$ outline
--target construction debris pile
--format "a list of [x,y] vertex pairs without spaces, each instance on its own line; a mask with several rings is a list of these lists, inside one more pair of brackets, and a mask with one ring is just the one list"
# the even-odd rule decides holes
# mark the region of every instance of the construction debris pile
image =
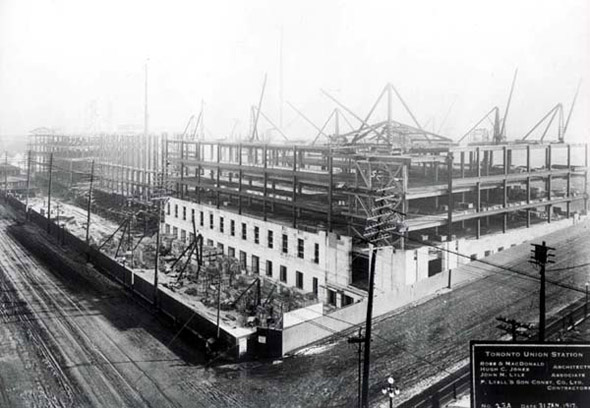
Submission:
[[[161,238],[159,271],[161,285],[191,301],[197,301],[207,308],[210,315],[214,316],[219,307],[222,321],[235,327],[246,327],[263,326],[277,328],[281,327],[282,313],[297,309],[318,302],[315,296],[281,284],[256,274],[246,274],[236,258],[225,256],[214,247],[202,246],[196,251],[190,251],[195,242],[190,243],[165,235]],[[119,224],[92,213],[89,239],[90,243],[122,264],[149,279],[155,267],[156,241],[155,231],[144,227],[132,213]],[[53,196],[51,206],[51,218],[68,231],[80,238],[85,238],[87,217],[87,211]],[[39,197],[30,200],[31,208],[43,215],[47,216],[48,206],[47,198]]]
[[[191,260],[183,274],[179,273],[177,268],[171,271],[170,267],[176,259],[170,255],[165,258],[161,270],[167,274],[168,283],[163,283],[164,286],[191,299],[197,300],[209,309],[219,309],[222,315],[222,319],[227,323],[231,322],[238,327],[247,327],[262,326],[274,328],[280,328],[282,323],[282,313],[309,305],[318,301],[313,294],[302,292],[296,289],[285,286],[256,274],[244,274],[237,259],[220,254],[213,248],[204,247],[204,261],[200,268],[196,260]],[[174,244],[170,247],[171,253],[182,254],[175,240]]]

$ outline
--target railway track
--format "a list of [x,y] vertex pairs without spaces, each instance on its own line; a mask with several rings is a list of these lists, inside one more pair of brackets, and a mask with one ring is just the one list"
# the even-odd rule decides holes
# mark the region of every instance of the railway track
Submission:
[[[460,366],[467,355],[466,346],[471,338],[496,338],[495,317],[500,314],[517,315],[525,321],[534,321],[538,299],[538,283],[528,265],[528,260],[519,247],[502,252],[502,265],[530,273],[527,277],[475,263],[471,270],[480,277],[473,283],[440,295],[425,303],[375,322],[373,378],[377,379],[392,374],[399,378],[402,392],[419,392],[401,406],[438,406],[469,390],[469,368]],[[207,369],[197,364],[187,364],[177,358],[164,363],[149,363],[156,358],[176,358],[166,347],[170,335],[149,336],[154,330],[147,331],[140,328],[126,316],[96,306],[113,302],[101,297],[109,294],[102,290],[100,302],[93,305],[83,290],[84,283],[75,283],[73,300],[89,307],[81,312],[93,311],[114,318],[117,328],[109,328],[108,322],[97,329],[107,329],[127,342],[125,352],[161,386],[162,391],[170,395],[182,406],[222,407],[354,406],[356,402],[357,371],[354,351],[345,346],[346,340],[338,335],[325,344],[331,345],[319,354],[286,359],[279,363],[263,362]],[[570,279],[569,284],[579,287],[586,281],[588,268],[579,268],[590,263],[590,254],[587,250],[587,231],[579,226],[573,230],[556,233],[549,242],[558,242],[559,256],[552,278],[557,280]],[[555,334],[570,322],[569,316],[555,313],[579,298],[579,294],[560,287],[548,286],[548,309],[558,323],[550,321],[547,334]],[[105,352],[116,368],[134,383],[138,379],[127,359],[109,346]],[[446,378],[441,378],[428,389],[417,391],[422,380],[441,375],[441,367],[461,367]],[[137,386],[150,392],[150,379],[143,375]],[[63,299],[64,313],[80,314]],[[376,382],[370,393],[381,398],[381,385]],[[93,332],[83,320],[77,320],[89,334]],[[35,285],[44,285],[44,271]],[[57,281],[72,283],[70,278],[60,277]],[[74,371],[80,368],[67,366]],[[0,406],[4,397],[0,394]],[[114,307],[120,309],[119,302]]]
[[[81,270],[84,265],[73,259],[67,259],[63,248],[24,226],[0,214],[0,320],[6,328],[0,332],[0,346],[6,343],[6,348],[23,355],[12,363],[22,377],[27,378],[32,366],[35,371],[33,384],[19,384],[27,395],[13,391],[3,392],[14,388],[14,379],[5,371],[0,370],[0,406],[34,406],[54,408],[80,406],[155,407],[241,407],[250,406],[209,380],[211,375],[201,367],[192,365],[201,358],[177,340],[175,348],[187,359],[181,358],[166,345],[175,333],[160,327],[158,322],[126,296],[123,291],[106,279]],[[45,261],[49,259],[57,260],[48,268]],[[0,367],[4,363],[0,353]]]
[[[100,390],[93,395],[99,395],[100,399],[94,402],[99,404],[112,403],[122,406],[150,406],[125,378],[106,355],[101,350],[96,343],[76,321],[76,317],[83,316],[90,316],[90,312],[72,300],[67,293],[50,279],[41,279],[37,272],[36,261],[12,240],[0,240],[0,251],[4,255],[2,264],[4,271],[11,265],[12,273],[6,274],[16,288],[20,286],[22,292],[27,292],[28,302],[37,306],[46,313],[42,316],[37,316],[45,330],[49,341],[40,341],[48,349],[47,343],[53,346],[60,345],[60,353],[66,354],[60,358],[70,368],[84,362],[86,373],[91,374],[92,382],[86,386]],[[52,328],[47,327],[46,321],[50,321]],[[55,364],[62,372],[60,364]],[[57,356],[51,360],[56,361]]]
[[[471,376],[470,365],[468,364],[411,398],[398,405],[399,408],[425,408],[440,407],[455,400],[460,396],[465,394],[470,391],[470,384]],[[568,306],[559,312],[559,316],[547,325],[546,330],[546,335],[547,339],[555,338],[561,331],[570,329],[578,324],[587,318],[588,307],[583,299]]]

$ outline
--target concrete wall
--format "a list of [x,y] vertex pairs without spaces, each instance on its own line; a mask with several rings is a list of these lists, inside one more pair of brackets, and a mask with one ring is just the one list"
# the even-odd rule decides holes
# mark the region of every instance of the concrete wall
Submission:
[[467,258],[457,254],[470,256],[474,255],[480,259],[511,247],[574,224],[580,218],[577,216],[569,219],[564,219],[547,223],[536,224],[528,228],[521,228],[509,230],[505,233],[500,233],[482,236],[479,240],[473,239],[461,239],[438,244],[439,250],[435,248],[426,246],[415,249],[405,250],[395,250],[391,248],[382,248],[378,249],[375,282],[375,290],[387,292],[391,291],[400,285],[410,285],[428,278],[429,261],[438,257],[442,257],[442,272],[453,268],[471,261]]
[[[283,354],[289,353],[317,341],[321,340],[341,331],[349,329],[356,325],[364,324],[366,317],[366,310],[367,300],[337,310],[329,314],[283,329]],[[448,284],[448,272],[444,272],[425,280],[423,280],[412,285],[402,285],[395,287],[393,291],[382,293],[376,293],[374,300],[373,313],[374,318],[381,316],[398,308],[416,301],[434,293],[438,290],[446,288]],[[454,284],[470,277],[466,276],[453,276]]]
[[[374,318],[384,315],[401,307],[433,295],[438,291],[448,288],[449,282],[449,274],[452,274],[452,287],[476,278],[466,269],[456,267],[471,261],[463,257],[443,251],[443,271],[427,279],[428,259],[437,255],[430,252],[431,248],[423,247],[416,250],[398,251],[394,252],[389,248],[379,249],[376,268],[376,281],[373,314]],[[286,354],[339,332],[364,323],[366,318],[366,300],[335,311],[329,314],[283,329],[283,353]],[[494,254],[501,245],[507,250],[512,244],[520,244],[524,242],[566,227],[577,222],[577,218],[557,221],[549,224],[540,224],[527,228],[512,230],[505,234],[490,235],[478,240],[460,240],[442,243],[441,248],[463,254],[478,253],[478,259],[483,258],[486,250],[492,250]],[[404,280],[413,283],[407,284],[403,283]]]
[[[234,248],[238,259],[240,250],[247,254],[247,267],[251,271],[252,263],[252,254],[258,256],[260,274],[266,275],[266,261],[272,261],[272,279],[280,282],[280,265],[287,266],[287,286],[295,286],[295,271],[303,272],[303,290],[310,293],[313,288],[313,277],[318,280],[319,288],[318,299],[327,304],[327,285],[337,289],[346,289],[350,283],[352,239],[321,231],[317,233],[303,231],[227,211],[173,198],[170,202],[170,215],[166,215],[165,222],[173,232],[173,227],[177,227],[177,238],[183,229],[188,240],[192,228],[191,215],[194,208],[198,231],[204,236],[206,242],[211,239],[216,246],[219,242],[224,245],[224,252],[228,254],[228,247]],[[511,230],[505,233],[484,236],[479,239],[461,239],[440,244],[441,250],[426,246],[408,250],[395,250],[391,248],[382,248],[378,251],[376,268],[375,287],[377,291],[386,292],[392,291],[401,285],[410,285],[429,278],[429,261],[438,258],[442,259],[442,271],[452,269],[470,260],[447,251],[458,252],[469,256],[475,254],[479,260],[488,254],[496,253],[501,248],[507,249],[512,246],[570,225],[574,222],[572,218]],[[304,239],[305,255],[303,259],[297,257],[297,239]],[[289,251],[286,255],[282,251],[282,234],[288,235]],[[267,236],[269,229],[274,235],[274,247],[268,249]],[[319,246],[319,264],[313,262],[314,246],[317,242]],[[247,225],[247,240],[242,240],[241,234],[242,222]],[[259,228],[259,244],[254,243],[254,227]],[[235,221],[235,236],[230,235],[230,220]],[[220,232],[219,225],[220,216],[224,218],[224,232]],[[214,227],[210,228],[210,214],[214,215]],[[200,211],[204,213],[204,224],[200,225]],[[174,216],[174,205],[178,205],[178,217]],[[186,208],[186,219],[183,221],[183,208]]]
[[[489,255],[499,252],[500,248],[507,249],[512,246],[521,244],[539,237],[575,224],[580,218],[576,217],[547,223],[536,224],[528,228],[522,228],[510,230],[505,233],[501,233],[483,236],[478,240],[472,240],[462,239],[448,243],[450,249],[455,250],[465,255],[476,255],[478,259],[486,257],[486,251],[489,251]],[[471,261],[467,258],[453,256],[446,269],[450,269]]]
[[430,253],[433,249],[426,247],[422,247],[412,250],[395,250],[392,248],[379,248],[377,255],[377,259],[375,281],[375,288],[379,291],[391,291],[401,285],[409,285],[421,280],[428,278],[428,263],[432,256]]
[[291,311],[283,314],[283,329],[311,320],[315,319],[323,315],[323,303],[318,303],[313,305],[312,305]]
[[[266,267],[268,261],[272,262],[272,279],[280,283],[280,265],[287,267],[287,280],[284,284],[293,288],[296,284],[296,271],[303,273],[303,290],[311,293],[313,289],[313,278],[318,279],[318,299],[326,302],[326,284],[331,283],[347,287],[350,278],[352,239],[323,231],[317,233],[305,231],[224,210],[175,198],[169,199],[170,213],[166,212],[164,223],[170,226],[170,233],[177,227],[177,238],[181,238],[181,231],[185,231],[184,235],[188,238],[193,229],[191,218],[193,209],[195,213],[195,223],[197,231],[203,235],[204,243],[211,239],[216,247],[220,243],[224,245],[224,253],[228,255],[228,247],[235,248],[235,256],[239,259],[241,251],[245,252],[248,271],[252,270],[252,254],[259,258],[259,273],[268,277]],[[304,258],[298,258],[298,238],[304,241]],[[282,253],[282,237],[284,233],[288,238],[288,253]],[[314,262],[314,245],[319,244],[319,263]],[[268,247],[268,231],[273,231],[273,248]],[[247,232],[247,240],[242,239],[242,223],[246,224]],[[254,242],[254,230],[257,226],[259,230],[259,243]],[[235,221],[235,236],[230,234],[231,220]],[[224,219],[224,232],[220,231],[220,217]],[[214,221],[213,228],[210,228],[210,217],[212,213]],[[203,226],[200,225],[200,215],[203,211]],[[175,206],[178,206],[178,217],[175,217]],[[183,219],[184,208],[186,208],[186,219]]]

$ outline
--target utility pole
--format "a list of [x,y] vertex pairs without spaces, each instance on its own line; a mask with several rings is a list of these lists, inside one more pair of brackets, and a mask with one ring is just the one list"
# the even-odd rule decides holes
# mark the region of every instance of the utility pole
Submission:
[[157,298],[158,276],[159,262],[160,240],[160,226],[161,222],[162,202],[163,197],[158,197],[158,212],[157,221],[156,244],[155,264],[154,277],[154,288],[153,303],[154,307],[157,307]]
[[590,283],[588,282],[586,282],[585,287],[585,297],[584,312],[584,316],[587,317],[588,315],[588,303],[589,287]]
[[530,261],[532,264],[540,267],[540,273],[541,277],[540,284],[540,294],[539,317],[539,342],[545,342],[545,313],[546,315],[545,306],[545,280],[546,264],[555,262],[549,259],[555,255],[548,252],[556,248],[547,247],[545,241],[540,244],[531,244],[535,249],[531,251],[533,254]]
[[[60,222],[59,218],[60,214],[60,205],[59,200],[56,205],[56,221],[57,231],[56,233],[57,241],[60,242]],[[62,245],[63,243],[63,238],[62,240]]]
[[145,91],[144,100],[144,136],[147,137],[148,131],[149,118],[148,113],[148,65],[149,59],[147,59],[145,63],[145,86],[144,93]]
[[127,249],[126,253],[131,251],[130,264],[130,269],[133,270],[133,244],[132,233],[133,221],[134,217],[132,216],[130,220],[130,221],[127,232]]
[[[220,312],[221,296],[222,276],[222,272],[220,267],[219,274],[219,278],[217,302],[217,331],[216,338],[219,339],[220,337]],[[190,262],[190,257],[189,260]]]
[[5,172],[4,189],[5,201],[9,200],[8,199],[7,190],[8,192],[8,184],[7,180],[8,176],[8,154],[6,150],[5,153],[5,169],[4,174]]
[[349,337],[347,341],[350,344],[358,344],[358,407],[361,408],[361,401],[362,379],[362,345],[365,341],[365,337],[362,336],[362,329],[363,328],[359,327],[359,331],[357,336]]
[[167,192],[166,180],[167,172],[167,139],[165,136],[163,140],[162,169],[161,174],[157,177],[159,177],[158,185],[160,186],[157,197],[158,204],[157,209],[157,219],[156,242],[155,266],[154,273],[154,285],[153,304],[156,309],[157,305],[158,276],[159,266],[159,256],[161,235],[160,233],[162,209],[162,202]]
[[365,340],[362,393],[361,398],[361,406],[364,408],[369,408],[369,399],[368,395],[369,391],[370,355],[372,319],[374,291],[375,271],[377,252],[379,248],[376,244],[382,241],[389,243],[389,239],[392,231],[397,233],[404,232],[405,228],[399,216],[405,216],[405,214],[394,209],[401,203],[397,200],[397,194],[390,194],[390,190],[398,190],[400,186],[394,185],[390,185],[377,189],[371,188],[372,193],[380,195],[374,201],[373,207],[371,211],[374,215],[367,217],[367,225],[363,234],[368,244],[370,256],[369,273],[369,281],[367,307],[365,335]]
[[91,166],[91,171],[90,182],[88,199],[87,210],[87,218],[86,239],[86,244],[89,245],[89,241],[90,235],[89,236],[90,229],[91,215],[92,193],[93,184],[94,172],[94,161],[93,159]]
[[30,186],[30,181],[31,161],[31,150],[28,151],[27,168],[27,185],[26,189],[25,208],[25,214],[27,220],[28,218],[28,208],[29,198],[30,192],[29,194]]
[[49,170],[49,174],[48,195],[48,203],[47,224],[47,230],[48,234],[50,232],[51,210],[51,197],[52,175],[52,169],[53,157],[53,153],[50,153]]
[[283,130],[283,124],[284,126],[283,117],[284,98],[283,89],[283,76],[284,72],[283,67],[283,27],[281,27],[280,32],[279,68],[279,126],[282,132]]
[[363,382],[361,403],[363,408],[368,408],[369,404],[368,400],[369,382],[370,356],[371,335],[372,323],[372,315],[374,291],[375,265],[376,261],[377,247],[371,243],[369,247],[371,254],[370,260],[368,298],[366,319],[364,359],[363,374]]

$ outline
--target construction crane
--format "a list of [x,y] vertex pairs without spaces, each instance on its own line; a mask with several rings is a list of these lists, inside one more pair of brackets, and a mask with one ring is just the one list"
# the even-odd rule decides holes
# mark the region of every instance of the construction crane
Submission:
[[500,144],[506,142],[506,123],[512,99],[518,72],[517,68],[514,74],[505,109],[504,116],[500,119],[500,108],[496,105],[487,113],[471,128],[458,140],[458,144],[461,142],[480,126],[481,123],[487,119],[493,114],[493,119],[492,123],[493,127],[493,144]]
[[173,263],[170,267],[169,272],[173,271],[177,264],[179,264],[186,254],[188,253],[186,261],[180,270],[176,280],[176,284],[180,284],[187,268],[191,261],[194,253],[196,255],[197,265],[197,274],[196,279],[198,280],[199,275],[201,267],[203,263],[203,238],[201,234],[197,234],[195,225],[195,221],[193,218],[193,238],[191,242],[183,251],[180,255]]
[[253,107],[253,118],[252,133],[249,140],[252,141],[261,141],[258,133],[258,123],[262,105],[263,100],[266,86],[267,79],[267,75],[265,74],[264,80],[260,97],[257,109]]

